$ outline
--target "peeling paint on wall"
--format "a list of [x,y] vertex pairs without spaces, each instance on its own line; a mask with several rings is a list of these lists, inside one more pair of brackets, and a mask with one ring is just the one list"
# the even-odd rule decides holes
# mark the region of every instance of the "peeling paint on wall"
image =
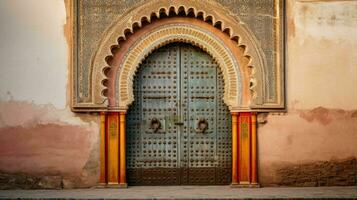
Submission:
[[35,104],[23,101],[0,101],[0,128],[5,127],[13,127],[20,126],[25,128],[34,126],[39,125],[51,124],[66,125],[66,124],[73,125],[90,125],[90,123],[84,122],[81,118],[77,117],[68,109],[56,109],[52,104],[44,105],[35,105]]
[[299,162],[328,160],[332,158],[343,158],[357,156],[357,148],[356,144],[357,138],[357,118],[352,116],[357,110],[352,110],[348,111],[340,109],[331,109],[319,107],[309,110],[289,110],[289,113],[285,115],[268,115],[267,122],[264,126],[259,126],[258,134],[259,138],[259,159],[262,163],[279,162]]
[[[33,103],[13,101],[0,102],[0,144],[0,173],[5,174],[10,177],[20,177],[28,176],[36,178],[50,176],[56,181],[61,176],[60,180],[65,182],[66,187],[79,187],[95,185],[98,179],[99,167],[99,139],[98,135],[99,131],[97,116],[85,115],[78,117],[73,113],[66,109],[60,110],[51,105],[34,105]],[[44,188],[39,186],[40,182],[35,184],[34,188]],[[24,175],[19,176],[19,172]]]
[[278,170],[286,166],[292,166],[310,163],[357,157],[357,148],[356,144],[357,138],[357,118],[354,116],[357,110],[330,109],[322,107],[318,107],[310,110],[289,110],[288,114],[280,115],[269,115],[267,118],[267,123],[258,127],[259,167],[260,178],[262,179],[262,183],[268,185],[273,183],[280,184],[277,176]]
[[[68,107],[69,87],[69,68],[71,37],[69,16],[68,1],[58,0],[54,1],[40,0],[6,0],[0,2],[0,61],[0,144],[0,173],[5,173],[10,177],[29,177],[40,176],[36,184],[52,178],[67,188],[76,187],[89,187],[95,185],[98,177],[99,161],[99,137],[98,116],[94,115],[72,113]],[[301,170],[303,165],[312,168],[326,162],[325,166],[337,166],[341,159],[353,160],[357,155],[357,97],[356,89],[357,59],[357,5],[357,1],[288,1],[287,16],[288,45],[286,73],[288,112],[281,115],[268,115],[264,124],[258,127],[258,146],[259,174],[263,184],[280,184],[284,175],[278,175],[286,168]]]
[[91,128],[71,125],[65,125],[47,124],[45,125],[37,125],[33,127],[16,127],[0,128],[0,138],[2,145],[0,155],[0,171],[11,172],[15,172],[52,174],[70,174],[79,175],[88,159],[92,141]]

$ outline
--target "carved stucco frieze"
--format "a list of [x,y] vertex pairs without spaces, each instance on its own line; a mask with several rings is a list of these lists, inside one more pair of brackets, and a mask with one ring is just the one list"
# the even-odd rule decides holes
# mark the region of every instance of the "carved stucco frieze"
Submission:
[[[219,62],[221,69],[225,75],[225,102],[231,107],[237,108],[242,107],[245,109],[279,109],[284,108],[283,71],[281,66],[268,66],[264,51],[260,43],[248,26],[229,10],[222,7],[222,5],[214,1],[182,0],[163,1],[161,0],[153,0],[145,2],[138,3],[126,12],[116,17],[113,22],[104,32],[91,58],[90,66],[86,66],[90,72],[86,77],[81,77],[81,73],[74,77],[89,79],[88,86],[82,87],[79,81],[74,80],[74,89],[73,106],[74,110],[103,110],[109,105],[103,92],[107,89],[105,83],[107,78],[104,72],[107,69],[112,67],[108,65],[107,58],[113,54],[112,49],[113,46],[121,47],[117,39],[125,41],[128,34],[135,34],[135,28],[141,28],[144,21],[151,23],[153,17],[160,20],[161,16],[168,16],[172,13],[179,15],[179,14],[197,18],[209,23],[218,28],[236,42],[237,47],[243,48],[243,55],[250,59],[246,67],[251,68],[250,79],[250,87],[251,93],[249,99],[249,106],[242,105],[240,86],[241,82],[240,78],[240,73],[234,65],[234,58],[224,46],[220,46],[221,52],[217,52],[212,43],[208,44],[206,41],[215,41],[215,45],[220,44],[218,40],[211,36],[209,40],[201,39],[210,35],[191,27],[189,32],[195,31],[202,34],[199,38],[195,35],[186,33],[189,29],[187,26],[180,29],[171,28],[169,33],[159,38],[150,39],[150,43],[142,41],[135,44],[146,50],[139,52],[136,47],[129,51],[125,61],[123,61],[122,71],[118,77],[118,101],[115,106],[121,109],[126,108],[133,99],[131,88],[134,74],[141,61],[154,49],[167,43],[180,40],[191,43],[200,47],[206,51]],[[84,102],[77,101],[81,88],[88,88],[89,92],[89,96]],[[276,72],[276,77],[272,78],[269,71],[273,67]],[[281,1],[276,1],[272,6],[279,8],[281,7]],[[272,101],[268,93],[277,93]],[[273,87],[267,87],[266,84],[273,84]],[[235,73],[227,73],[234,69]],[[146,39],[151,38],[149,33]],[[165,32],[163,28],[161,31]]]

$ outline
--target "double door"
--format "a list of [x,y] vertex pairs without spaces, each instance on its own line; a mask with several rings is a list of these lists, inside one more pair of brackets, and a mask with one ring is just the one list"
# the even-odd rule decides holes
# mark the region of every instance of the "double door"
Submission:
[[175,43],[160,48],[154,52],[141,64],[134,81],[134,90],[135,100],[128,111],[127,118],[127,177],[129,185],[204,185],[231,184],[231,119],[229,111],[223,100],[224,83],[222,74],[215,61],[207,54],[201,50],[188,44]]

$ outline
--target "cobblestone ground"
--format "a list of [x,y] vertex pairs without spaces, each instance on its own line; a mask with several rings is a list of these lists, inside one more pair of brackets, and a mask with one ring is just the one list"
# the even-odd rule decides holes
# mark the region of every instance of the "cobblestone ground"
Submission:
[[150,186],[144,187],[130,187],[126,189],[86,189],[64,190],[4,190],[0,191],[0,199],[278,199],[357,199],[357,187],[306,187],[294,188],[290,187],[286,188],[281,187],[269,188],[232,188],[228,186],[162,186],[160,187]]

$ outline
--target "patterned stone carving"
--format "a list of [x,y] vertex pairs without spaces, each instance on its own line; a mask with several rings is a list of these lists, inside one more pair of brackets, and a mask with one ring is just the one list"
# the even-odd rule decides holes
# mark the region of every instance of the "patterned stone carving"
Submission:
[[[174,0],[170,1],[152,0],[151,1],[138,3],[126,12],[116,17],[111,25],[106,29],[99,42],[97,49],[92,56],[91,66],[76,66],[79,67],[88,67],[90,72],[87,77],[73,76],[84,79],[89,78],[88,86],[84,86],[75,80],[74,85],[73,110],[104,110],[108,107],[107,97],[102,93],[106,91],[105,83],[107,78],[103,72],[111,67],[107,62],[108,58],[112,55],[111,49],[114,45],[120,47],[118,40],[126,40],[128,35],[135,34],[135,29],[140,29],[144,21],[151,23],[153,18],[159,19],[163,16],[175,15],[195,17],[211,24],[225,33],[229,35],[229,37],[237,42],[237,47],[244,49],[244,56],[250,59],[247,67],[251,68],[250,79],[250,85],[251,95],[249,98],[249,106],[242,105],[239,88],[240,81],[239,78],[240,75],[235,67],[235,73],[230,74],[226,72],[225,81],[225,93],[224,97],[225,101],[230,107],[254,110],[276,109],[280,109],[284,108],[283,68],[281,66],[281,43],[278,38],[282,35],[280,20],[276,21],[277,25],[273,32],[277,33],[272,43],[274,47],[280,47],[275,49],[279,62],[275,62],[280,66],[268,66],[266,57],[261,45],[249,27],[228,9],[222,7],[222,5],[212,0],[203,1],[195,0],[188,1],[184,0]],[[209,44],[202,44],[197,42],[197,37],[193,40],[192,36],[179,34],[175,35],[166,35],[166,40],[157,38],[157,43],[152,43],[144,50],[147,52],[135,55],[135,48],[132,52],[128,52],[127,60],[123,65],[123,70],[124,74],[118,77],[119,91],[118,90],[119,100],[116,104],[117,109],[125,109],[133,99],[131,88],[132,79],[136,69],[142,60],[154,49],[172,41],[178,41],[182,40],[196,45],[204,49],[216,59],[221,61],[220,66],[223,71],[229,71],[233,57],[229,58],[220,57],[218,52],[209,51],[210,47]],[[279,19],[282,6],[282,1],[275,1],[270,5],[277,14]],[[82,88],[87,88],[90,92],[89,96],[85,100],[79,101],[80,92]],[[235,75],[236,82],[232,84],[233,74]],[[227,56],[229,56],[227,48],[221,47],[225,50]],[[270,71],[274,70],[274,76],[272,79]],[[131,68],[125,68],[132,63]],[[106,15],[104,12],[98,14]],[[83,18],[83,14],[78,14]],[[210,37],[213,41],[215,37]],[[272,96],[267,94],[277,94]],[[80,51],[77,55],[81,56]],[[191,31],[195,29],[191,27]]]

